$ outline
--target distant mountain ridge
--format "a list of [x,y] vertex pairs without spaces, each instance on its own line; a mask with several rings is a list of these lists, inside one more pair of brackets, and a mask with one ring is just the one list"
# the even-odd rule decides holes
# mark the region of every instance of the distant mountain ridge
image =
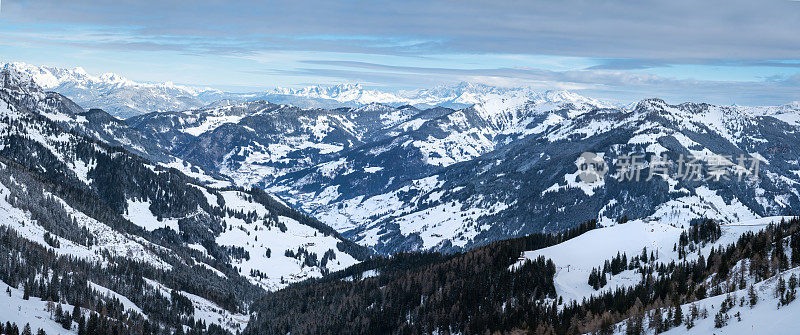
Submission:
[[135,82],[113,73],[107,73],[95,76],[87,73],[83,68],[66,69],[54,67],[36,66],[18,62],[12,63],[0,64],[0,67],[27,74],[43,89],[60,93],[74,101],[85,109],[100,108],[117,117],[125,118],[148,111],[182,110],[200,107],[227,96],[224,92],[213,89],[176,85],[169,82],[152,84]]
[[[579,97],[574,93],[562,90],[533,90],[527,87],[502,87],[470,82],[463,82],[452,85],[440,85],[435,87],[396,91],[366,88],[359,83],[344,83],[328,85],[315,85],[297,88],[278,87],[269,90],[241,93],[225,91],[208,87],[175,84],[171,82],[153,83],[136,82],[114,73],[91,75],[79,66],[72,69],[33,65],[21,62],[0,63],[0,68],[12,68],[16,71],[28,74],[37,84],[45,89],[58,92],[69,98],[85,109],[96,108],[102,109],[118,118],[125,118],[157,111],[180,111],[221,104],[263,100],[278,104],[287,104],[306,109],[318,108],[333,109],[341,107],[357,107],[376,103],[396,107],[410,105],[422,109],[437,107],[460,109],[502,98],[523,98],[529,100],[547,99],[559,100],[556,96],[560,95],[562,100]],[[779,110],[797,108],[800,102],[792,102],[783,106],[761,107],[734,106],[744,108]],[[580,97],[594,103],[622,108],[626,106],[584,97]],[[631,109],[636,103],[627,106]]]
[[404,90],[393,92],[366,88],[356,83],[346,83],[331,85],[317,85],[298,88],[286,88],[280,87],[265,91],[244,93],[225,92],[217,89],[174,84],[170,82],[158,83],[144,83],[133,81],[111,72],[93,76],[80,67],[72,69],[32,65],[20,62],[0,63],[0,67],[7,68],[29,75],[37,84],[45,89],[60,93],[74,101],[85,109],[96,108],[102,109],[116,117],[125,118],[156,111],[180,111],[200,108],[209,105],[264,100],[277,104],[286,104],[304,108],[320,108],[357,107],[377,103],[396,107],[409,105],[424,109],[437,106],[460,109],[501,97],[525,97],[532,100],[543,94],[567,96],[574,93],[562,91],[548,91],[541,94],[528,88],[504,88],[475,83],[464,82],[454,85],[443,85],[428,89]]

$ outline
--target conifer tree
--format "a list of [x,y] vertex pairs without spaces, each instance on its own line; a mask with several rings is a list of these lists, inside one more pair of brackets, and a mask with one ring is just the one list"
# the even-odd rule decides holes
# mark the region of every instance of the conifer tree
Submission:
[[748,290],[748,294],[749,304],[751,308],[755,306],[758,302],[758,296],[753,284],[751,284]]
[[649,322],[649,327],[654,330],[656,334],[661,332],[663,328],[663,314],[660,308],[656,308],[651,314]]
[[681,325],[683,321],[683,315],[681,307],[678,301],[676,299],[675,306],[675,311],[673,315],[673,318],[672,323],[674,327],[677,327]]

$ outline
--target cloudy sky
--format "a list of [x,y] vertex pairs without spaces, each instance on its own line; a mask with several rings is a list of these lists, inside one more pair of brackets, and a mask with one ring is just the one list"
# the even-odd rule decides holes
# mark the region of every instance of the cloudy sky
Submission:
[[431,1],[239,1],[170,1],[2,0],[0,11],[0,61],[22,61],[39,65],[84,68],[91,73],[114,72],[138,81],[163,81],[216,87],[237,92],[276,87],[357,82],[373,88],[406,89],[469,81],[505,86],[531,86],[538,89],[567,89],[591,96],[625,102],[656,96],[672,102],[703,101],[720,104],[780,104],[800,99],[800,0],[733,0],[605,1],[575,0],[545,1]]

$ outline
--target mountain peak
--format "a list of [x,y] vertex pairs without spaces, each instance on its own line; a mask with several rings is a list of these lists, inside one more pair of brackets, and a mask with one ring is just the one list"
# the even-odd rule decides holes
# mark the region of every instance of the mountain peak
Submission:
[[20,70],[12,64],[5,64],[0,71],[0,80],[3,89],[7,89],[13,91],[21,91],[27,94],[42,93],[42,89],[36,82],[32,76],[28,73]]
[[647,98],[642,100],[637,103],[635,109],[638,110],[642,110],[646,111],[665,108],[667,106],[666,102],[662,99],[653,97],[654,98]]
[[84,76],[88,76],[88,74],[83,67],[75,67],[73,71],[77,74],[84,75]]
[[784,109],[789,109],[800,110],[800,101],[792,101],[792,102],[779,106],[779,108]]

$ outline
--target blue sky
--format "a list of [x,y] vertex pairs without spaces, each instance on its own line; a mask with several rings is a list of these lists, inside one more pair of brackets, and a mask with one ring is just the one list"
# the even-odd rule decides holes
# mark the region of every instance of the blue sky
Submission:
[[566,89],[596,97],[629,102],[648,97],[661,97],[674,103],[691,100],[723,104],[783,104],[800,98],[800,2],[787,0],[729,1],[593,1],[575,0],[553,1],[305,1],[239,2],[215,1],[108,1],[4,0],[0,12],[0,61],[22,61],[34,64],[67,67],[81,66],[91,73],[114,72],[134,80],[210,86],[233,91],[251,91],[275,87],[352,82],[383,89],[412,89],[468,81],[504,86],[531,86],[538,89]]

